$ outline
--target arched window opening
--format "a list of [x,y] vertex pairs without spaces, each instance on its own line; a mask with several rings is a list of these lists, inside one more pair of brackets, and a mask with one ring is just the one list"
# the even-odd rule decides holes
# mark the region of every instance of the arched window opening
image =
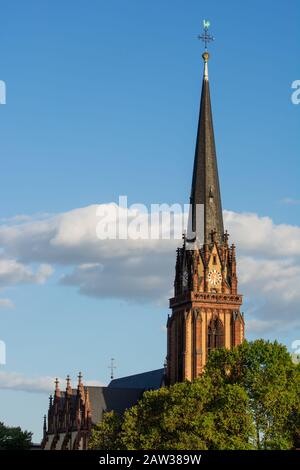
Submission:
[[210,321],[208,328],[208,335],[207,342],[208,348],[208,352],[209,354],[211,350],[224,347],[225,343],[224,338],[224,329],[222,321],[218,318],[215,318]]

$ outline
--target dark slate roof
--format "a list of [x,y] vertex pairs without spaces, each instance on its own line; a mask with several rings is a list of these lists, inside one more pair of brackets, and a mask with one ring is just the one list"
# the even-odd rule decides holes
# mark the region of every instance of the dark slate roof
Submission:
[[[145,390],[158,389],[163,385],[164,368],[117,379],[111,381],[108,387],[91,386],[87,386],[89,394],[89,398],[91,406],[92,421],[95,425],[102,420],[103,412],[108,411],[114,411],[119,414],[123,414],[125,410],[135,405],[142,395]],[[72,411],[75,417],[76,409],[77,389],[72,389]],[[63,410],[66,395],[65,391],[61,391],[60,398],[60,406]]]
[[158,389],[163,385],[163,381],[165,372],[164,368],[151,371],[133,375],[125,377],[112,380],[108,386],[108,389],[116,388],[120,388],[129,389],[136,388],[145,390]]
[[216,237],[217,241],[222,242],[222,238],[224,233],[221,198],[219,182],[217,162],[212,115],[209,84],[208,77],[204,77],[203,81],[200,108],[198,127],[196,144],[191,194],[190,200],[192,207],[192,228],[196,236],[201,236],[203,226],[202,215],[197,213],[197,205],[204,205],[204,243],[210,243],[212,230],[216,230]]
[[114,411],[119,414],[123,414],[125,410],[136,404],[139,399],[140,399],[143,392],[140,388],[114,388],[104,387],[88,386],[89,396],[90,401],[91,405],[92,417],[92,422],[96,424],[101,421],[104,411]]

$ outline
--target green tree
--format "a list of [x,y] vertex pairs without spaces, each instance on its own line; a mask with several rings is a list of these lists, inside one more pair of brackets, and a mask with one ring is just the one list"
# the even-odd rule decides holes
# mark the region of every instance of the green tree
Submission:
[[4,425],[4,424],[0,422],[0,450],[26,450],[30,448],[32,436],[32,433],[27,431],[22,431],[20,427],[8,427]]
[[247,396],[239,385],[226,384],[217,391],[213,386],[209,378],[203,378],[191,383],[187,382],[175,384],[174,386],[151,392],[146,392],[138,404],[132,408],[126,411],[122,428],[122,441],[126,449],[134,450],[139,449],[186,450],[209,449],[250,449],[248,438],[252,431],[252,422],[247,413]]
[[239,384],[247,394],[249,401],[249,408],[255,428],[255,439],[253,443],[256,449],[291,449],[299,430],[300,394],[300,369],[292,363],[291,357],[285,346],[278,343],[261,340],[257,340],[253,342],[245,342],[233,350],[220,349],[215,351],[211,354],[204,375],[209,377],[217,388],[224,384]]
[[89,449],[114,450],[118,450],[122,449],[122,444],[120,436],[121,430],[122,418],[118,414],[113,411],[105,413],[101,422],[96,426],[92,429],[92,433],[89,442]]
[[252,447],[248,441],[248,437],[252,430],[251,418],[247,413],[247,397],[242,388],[237,385],[224,384],[217,394],[210,380],[207,378],[198,380],[193,383],[186,382],[176,384],[170,388],[165,387],[155,391],[146,392],[136,406],[126,411],[122,421],[111,413],[106,414],[103,420],[93,432],[90,447],[94,449],[126,449],[131,450],[142,449],[146,450],[155,449],[195,450],[200,449],[247,449]]
[[133,407],[127,410],[122,418],[108,414],[93,433],[92,446],[97,449],[193,450],[244,449],[289,449],[300,446],[300,366],[295,366],[285,346],[261,340],[246,342],[232,350],[220,349],[211,352],[204,375],[192,383],[186,382],[144,393],[142,399]]

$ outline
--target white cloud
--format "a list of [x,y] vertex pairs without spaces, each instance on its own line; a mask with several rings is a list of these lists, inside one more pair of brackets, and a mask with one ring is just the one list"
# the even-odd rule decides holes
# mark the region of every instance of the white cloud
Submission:
[[43,377],[29,378],[20,373],[0,371],[0,389],[6,389],[26,391],[31,392],[48,393],[52,391],[54,387],[54,378],[50,377]]
[[6,298],[0,298],[0,310],[1,308],[5,309],[9,309],[14,308],[14,304],[13,303],[10,299]]
[[247,322],[246,327],[247,327],[247,331],[249,331],[255,334],[255,333],[259,333],[266,332],[269,330],[270,326],[268,321],[259,320],[250,318]]
[[[83,382],[84,386],[93,386],[104,387],[107,385],[97,380],[84,380]],[[74,384],[73,387],[74,389]]]
[[[0,389],[20,390],[21,391],[41,393],[53,393],[54,389],[54,384],[55,378],[49,376],[35,377],[31,378],[27,377],[23,374],[14,372],[8,372],[0,371]],[[84,380],[83,383],[84,385],[93,386],[103,386],[103,384],[96,380]],[[60,380],[60,387],[62,391],[65,390],[65,380]],[[76,384],[73,384],[73,388],[77,386],[77,381]]]
[[[167,312],[167,299],[171,296],[174,277],[175,251],[178,241],[160,240],[99,240],[96,235],[96,229],[99,219],[96,214],[99,206],[93,205],[64,213],[29,219],[23,216],[24,221],[11,222],[0,226],[0,245],[3,251],[0,260],[0,286],[15,284],[25,282],[44,282],[52,271],[49,264],[68,267],[68,272],[61,277],[61,284],[75,286],[81,294],[99,297],[116,297],[130,301],[153,302],[165,305]],[[300,295],[299,291],[300,279],[300,227],[286,224],[275,224],[269,216],[262,217],[252,213],[237,213],[230,211],[224,211],[224,223],[230,234],[230,240],[236,242],[238,255],[238,269],[241,292],[245,294],[245,304],[249,310],[249,324],[253,331],[263,331],[268,320],[268,327],[275,329],[291,326],[300,325],[297,313],[300,307]],[[133,212],[121,208],[119,221],[122,226],[127,216],[132,221]],[[117,206],[113,204],[101,206],[101,210],[111,210]],[[148,224],[147,218],[143,213],[140,219],[142,223]],[[39,267],[33,270],[32,266],[38,263]],[[112,217],[110,222],[112,230],[114,222]]]
[[[174,252],[178,241],[160,240],[99,240],[96,235],[96,228],[99,221],[97,210],[99,206],[93,205],[49,217],[48,219],[27,221],[23,223],[4,225],[0,226],[0,244],[4,249],[6,255],[16,259],[25,266],[35,263],[49,263],[75,267],[73,271],[61,279],[62,284],[78,286],[80,292],[84,294],[102,297],[117,297],[129,300],[138,300],[167,301],[170,290],[174,268]],[[2,284],[9,283],[10,279],[6,276]],[[124,210],[122,208],[120,212],[125,224]],[[129,210],[128,219],[132,220],[133,215]],[[106,210],[112,205],[102,205]]]
[[261,217],[256,214],[250,213],[237,213],[229,211],[224,211],[224,218],[225,226],[227,227],[231,237],[237,244],[239,251],[256,256],[261,255],[268,257],[275,258],[285,256],[300,256],[300,227],[286,224],[275,224],[270,217]]
[[42,263],[34,272],[32,268],[14,259],[10,258],[0,258],[0,288],[1,288],[17,284],[24,284],[29,283],[40,284],[44,283],[47,279],[52,273],[53,269],[50,265]]
[[76,285],[79,289],[80,293],[97,297],[114,298],[120,298],[128,300],[141,302],[150,301],[154,303],[167,305],[167,299],[173,294],[171,290],[174,260],[171,256],[163,255],[152,252],[148,261],[146,256],[118,259],[113,258],[107,261],[103,265],[99,263],[91,266],[87,265],[80,265],[74,268],[71,274],[66,275],[62,278],[61,283],[67,285]]
[[248,292],[254,295],[259,291],[265,298],[277,296],[276,293],[279,293],[278,301],[285,304],[295,301],[300,301],[300,264],[295,264],[295,261],[291,259],[258,259],[242,256],[239,261],[240,279],[241,285],[244,285]]
[[279,330],[283,330],[287,331],[300,326],[299,310],[300,306],[300,267],[297,259],[258,259],[247,256],[241,256],[239,259],[239,289],[244,295],[246,302],[246,307],[245,311],[247,315],[246,327],[248,332],[256,334]]
[[300,201],[299,199],[289,198],[291,197],[286,197],[281,200],[282,203],[288,205],[300,205]]

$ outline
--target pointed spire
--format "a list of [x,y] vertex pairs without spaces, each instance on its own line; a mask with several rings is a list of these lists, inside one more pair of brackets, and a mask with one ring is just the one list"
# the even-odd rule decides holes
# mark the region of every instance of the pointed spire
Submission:
[[231,247],[231,283],[232,293],[235,294],[237,293],[237,282],[236,263],[236,249],[234,244],[232,244]]
[[47,426],[46,415],[44,415],[43,422],[43,437],[45,438],[47,431]]
[[92,419],[91,405],[89,395],[89,390],[87,386],[85,388],[85,407],[84,405],[85,412],[86,426],[90,429],[92,424],[91,417]]
[[55,382],[55,398],[59,398],[60,397],[60,393],[59,382],[58,378],[56,378],[54,384]]
[[79,394],[80,395],[82,400],[84,399],[84,386],[82,381],[82,377],[83,377],[81,372],[79,372],[78,377],[78,381],[77,390]]
[[72,394],[71,380],[69,375],[67,375],[66,380],[66,391],[68,394]]
[[82,374],[83,373],[79,372],[78,377],[78,387],[82,385]]
[[228,245],[229,235],[228,231],[226,230],[224,234],[223,239],[225,244]]
[[90,404],[89,395],[89,391],[87,386],[85,386],[84,389],[84,395],[85,401],[84,399],[85,405],[85,413],[87,417],[89,410],[90,412]]
[[190,200],[191,208],[189,220],[189,230],[199,240],[200,244],[206,243],[210,243],[212,230],[216,231],[216,241],[222,243],[224,234],[222,210],[216,154],[210,96],[210,92],[208,76],[208,66],[209,54],[206,50],[202,55],[204,62],[204,67],[201,100],[194,163],[191,193]]

